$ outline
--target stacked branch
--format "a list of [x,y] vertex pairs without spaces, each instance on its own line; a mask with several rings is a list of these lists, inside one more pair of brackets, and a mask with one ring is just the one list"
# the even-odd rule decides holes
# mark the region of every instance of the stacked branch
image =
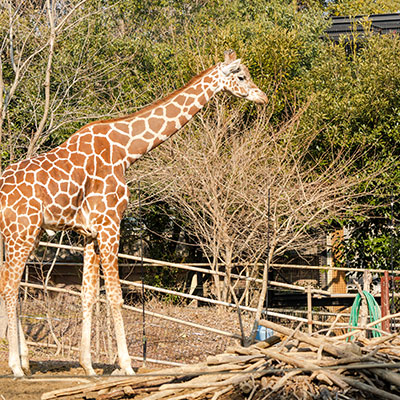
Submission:
[[208,357],[206,361],[199,364],[161,370],[156,372],[128,378],[110,378],[109,380],[51,392],[43,395],[42,400],[59,399],[86,399],[91,398],[99,400],[122,399],[172,400],[187,399],[210,399],[227,398],[234,393],[247,399],[299,399],[332,399],[336,398],[351,399],[359,397],[400,400],[400,339],[395,334],[373,339],[360,338],[356,342],[341,338],[329,337],[316,334],[309,335],[300,331],[299,327],[295,330],[267,321],[261,321],[262,325],[274,330],[277,335],[246,348],[239,346],[228,347],[224,354]]

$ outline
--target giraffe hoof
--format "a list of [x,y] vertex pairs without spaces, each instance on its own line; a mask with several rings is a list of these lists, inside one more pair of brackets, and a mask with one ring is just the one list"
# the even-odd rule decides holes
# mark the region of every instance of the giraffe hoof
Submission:
[[97,376],[96,372],[92,369],[88,371],[86,371],[86,375],[88,376],[95,377]]
[[124,375],[135,375],[135,373],[132,367],[128,367],[122,370],[122,371]]
[[14,378],[21,378],[25,376],[23,370],[19,368],[20,369],[13,369],[13,372]]
[[112,375],[127,375],[125,376],[135,375],[135,374],[134,370],[130,367],[126,367],[128,368],[115,369],[111,374]]
[[82,367],[84,370],[86,375],[89,376],[97,376],[97,375],[93,368],[91,367],[82,366]]
[[23,358],[21,362],[21,366],[23,371],[26,375],[31,375],[30,367],[29,363],[29,359],[27,358]]
[[119,375],[123,375],[123,373],[121,369],[116,369],[112,371],[111,374],[112,376]]

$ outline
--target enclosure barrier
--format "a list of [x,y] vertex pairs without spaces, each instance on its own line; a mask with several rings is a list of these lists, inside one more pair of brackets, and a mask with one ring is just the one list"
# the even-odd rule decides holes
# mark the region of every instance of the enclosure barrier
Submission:
[[[160,260],[156,260],[148,258],[118,253],[118,258],[141,262],[142,260],[145,265],[158,266],[162,266],[182,269],[212,275],[218,275],[224,277],[226,273],[204,268],[196,267],[195,264],[190,264],[174,263]],[[85,248],[78,246],[74,246],[51,243],[41,241],[38,245],[49,247],[83,252]],[[296,285],[273,281],[269,281],[270,285],[289,289],[298,290],[306,292],[308,288]],[[229,274],[233,278],[258,283],[262,283],[262,279],[244,276],[236,274]],[[315,293],[329,296],[331,292],[312,288],[312,293]],[[275,267],[279,268],[286,267],[282,264],[271,264],[271,267]],[[263,264],[255,264],[259,266]]]
[[[308,323],[309,327],[313,325],[330,325],[330,323],[312,320],[312,294],[318,295],[331,296],[330,292],[318,289],[274,281],[269,281],[269,285],[288,289],[297,290],[307,293],[307,300],[308,307],[307,314],[307,318],[303,318],[283,313],[267,310],[268,315],[279,318]],[[210,269],[199,267],[209,265],[204,263],[194,264],[187,264],[175,263],[119,253],[118,257],[122,259],[131,260],[144,263],[145,265],[158,266],[164,266],[198,272],[205,274],[214,275],[225,276],[225,272],[214,271]],[[244,311],[255,312],[255,308],[235,304],[171,290],[145,285],[148,290],[174,295],[211,304],[221,305],[233,308],[239,308]],[[270,264],[271,268],[301,268],[325,270],[335,270],[355,272],[365,272],[365,269],[349,268],[323,267],[319,266],[303,266],[288,264]],[[41,241],[38,245],[62,249],[73,250],[82,252],[85,248],[78,246],[74,246],[51,243]],[[236,274],[231,274],[232,278],[258,283],[262,283],[262,279],[244,276]],[[142,284],[130,281],[120,280],[122,284],[135,287],[142,287]],[[377,269],[372,269],[368,271],[384,274],[385,270]],[[394,273],[400,275],[400,271],[394,271]],[[264,264],[258,263],[261,267]],[[341,323],[336,326],[341,326]]]
[[[307,293],[308,304],[308,309],[304,312],[306,318],[301,317],[279,312],[267,310],[266,312],[268,316],[304,323],[308,324],[308,328],[311,333],[313,326],[317,325],[321,327],[327,326],[331,328],[321,330],[323,331],[330,331],[333,329],[347,329],[349,325],[345,323],[331,322],[313,321],[313,315],[321,314],[312,311],[312,296],[331,296],[330,292],[318,289],[273,281],[269,281],[270,285],[287,289],[298,290]],[[147,266],[162,266],[182,269],[199,273],[213,275],[225,276],[224,272],[215,271],[205,268],[209,264],[187,264],[173,263],[119,253],[118,258],[140,262]],[[253,313],[257,310],[252,307],[230,303],[195,295],[161,288],[148,285],[144,285],[145,289],[199,301],[210,304],[226,306],[232,308],[238,308],[244,311]],[[236,339],[242,339],[241,334],[216,329],[165,315],[145,310],[145,315],[173,322],[182,325],[224,336]],[[302,268],[313,269],[351,271],[364,272],[364,269],[350,268],[341,268],[314,266],[299,266],[288,264],[270,264],[271,268]],[[52,287],[45,284],[43,285],[24,282],[20,286],[49,291],[67,293],[76,296],[81,296],[79,291]],[[72,250],[82,252],[85,248],[78,246],[73,246],[53,243],[39,242],[39,245],[61,249]],[[258,283],[262,283],[262,279],[235,274],[231,274],[231,278]],[[142,283],[124,280],[120,280],[121,284],[131,287],[142,288]],[[143,309],[130,306],[124,304],[123,308],[141,314],[143,313]],[[169,361],[156,360],[156,362],[169,364]],[[382,270],[374,269],[373,272],[385,273]],[[99,302],[106,303],[106,299],[99,299]],[[396,274],[400,274],[400,271],[395,271]]]

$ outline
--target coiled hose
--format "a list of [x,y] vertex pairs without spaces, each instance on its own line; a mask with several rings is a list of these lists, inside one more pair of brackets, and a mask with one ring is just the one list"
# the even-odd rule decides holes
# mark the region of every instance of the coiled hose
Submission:
[[[381,318],[381,313],[380,308],[375,299],[369,292],[363,291],[367,301],[370,318],[371,322],[375,322]],[[349,324],[352,327],[357,327],[359,317],[359,313],[361,301],[361,295],[357,294],[352,306],[350,315]],[[381,333],[373,329],[372,333],[373,337],[381,337]],[[380,323],[373,326],[372,328],[381,329],[381,325]],[[350,328],[349,332],[355,329]],[[353,336],[349,339],[352,340]]]

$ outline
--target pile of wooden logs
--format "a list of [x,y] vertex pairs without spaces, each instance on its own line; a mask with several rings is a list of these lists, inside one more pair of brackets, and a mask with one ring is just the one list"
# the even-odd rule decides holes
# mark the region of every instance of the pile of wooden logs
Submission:
[[263,342],[259,342],[247,348],[239,346],[229,347],[224,354],[208,357],[206,362],[198,364],[160,370],[127,378],[113,378],[72,388],[59,390],[44,394],[42,400],[59,399],[94,399],[98,400],[123,399],[171,400],[196,399],[246,399],[250,400],[271,399],[363,399],[367,398],[400,400],[400,353],[400,339],[394,334],[372,339],[360,338],[348,342],[344,339],[304,333],[297,329],[293,330],[268,321],[261,321],[261,324],[273,330],[277,334]]

